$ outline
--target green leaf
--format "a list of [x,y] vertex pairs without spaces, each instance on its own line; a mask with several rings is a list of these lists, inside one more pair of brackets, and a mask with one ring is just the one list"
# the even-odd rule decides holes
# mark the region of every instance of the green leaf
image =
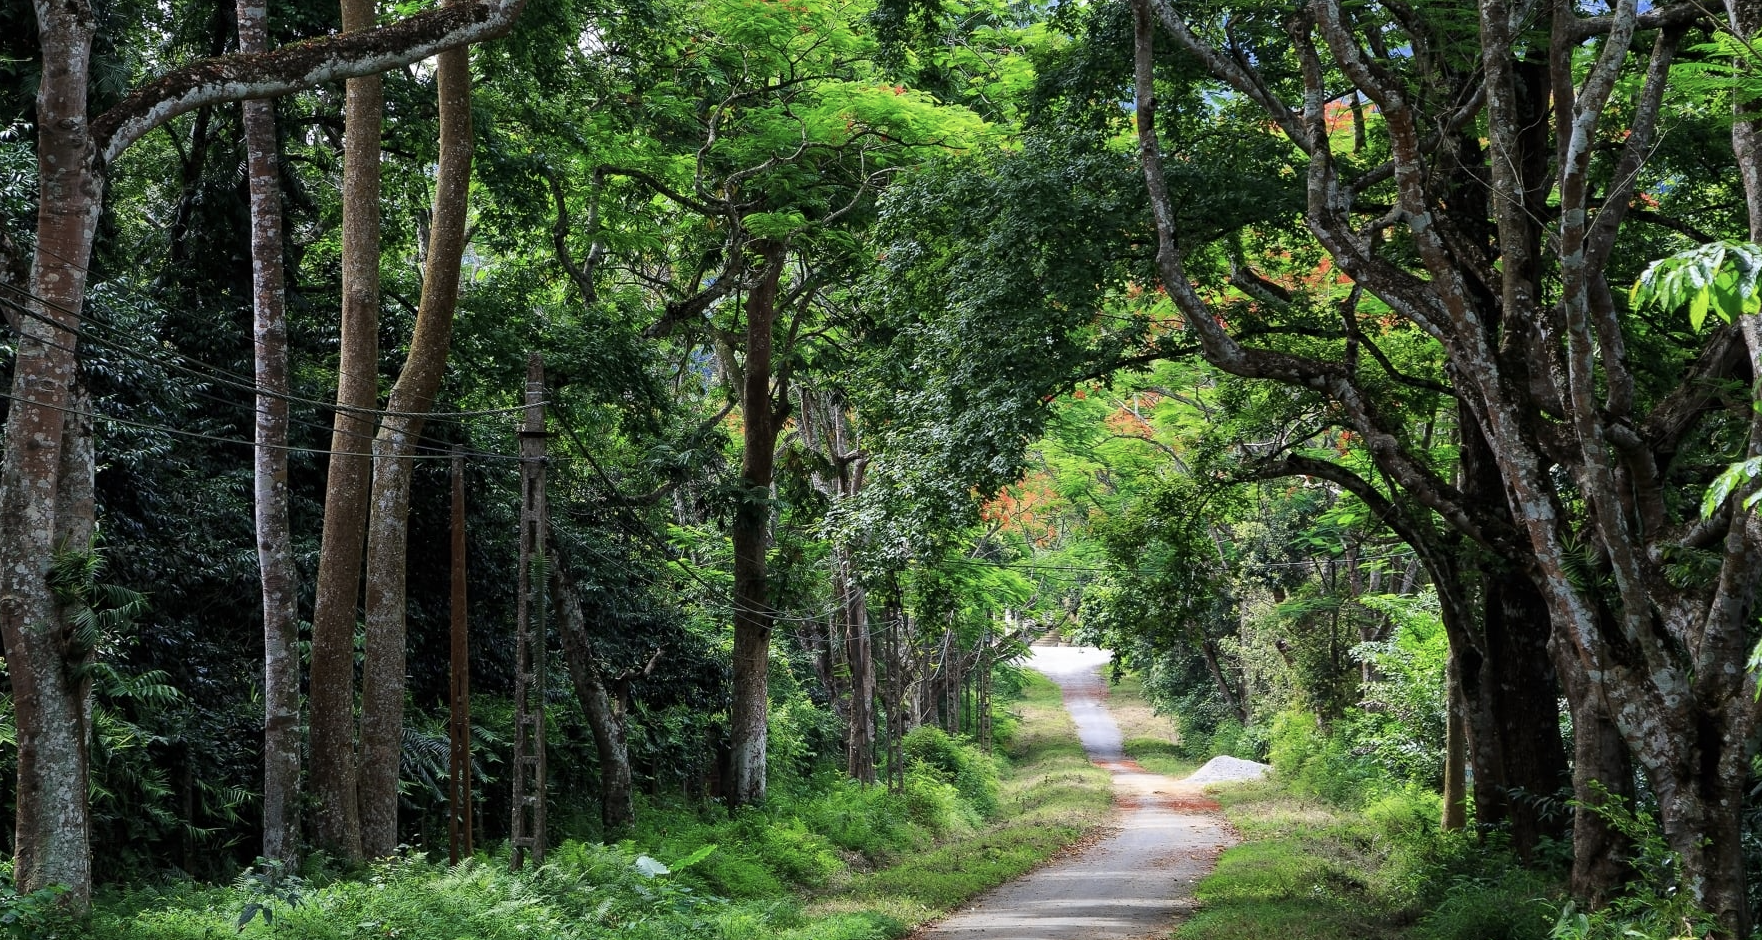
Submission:
[[680,871],[696,865],[704,860],[717,850],[717,844],[712,843],[702,846],[682,859],[677,860],[671,867],[674,872]]
[[[1733,492],[1762,474],[1762,457],[1755,457],[1745,461],[1731,464],[1711,484],[1703,499],[1702,508],[1702,518],[1710,518]],[[1752,494],[1742,503],[1746,509],[1755,505],[1759,494]]]
[[1691,327],[1699,332],[1711,312],[1729,324],[1739,316],[1758,312],[1762,307],[1762,290],[1758,290],[1758,276],[1762,274],[1762,247],[1751,243],[1724,241],[1695,247],[1655,261],[1645,269],[1630,291],[1630,302],[1636,310],[1654,303],[1668,311],[1687,306]]
[[784,212],[763,212],[750,214],[743,221],[744,227],[755,237],[781,240],[788,237],[806,225],[806,219],[800,211],[792,210]]
[[[1746,665],[1747,670],[1754,673],[1762,670],[1762,641],[1759,641],[1752,650]],[[1762,699],[1762,687],[1759,687],[1756,694],[1758,699]]]
[[1691,294],[1689,305],[1689,319],[1692,328],[1698,332],[1702,327],[1709,309],[1711,297],[1708,289],[1702,289]]

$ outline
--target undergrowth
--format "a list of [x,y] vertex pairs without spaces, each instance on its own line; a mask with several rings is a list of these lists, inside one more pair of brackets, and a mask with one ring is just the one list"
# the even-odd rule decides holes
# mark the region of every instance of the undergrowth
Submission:
[[1581,912],[1565,897],[1565,845],[1544,845],[1531,866],[1524,866],[1503,846],[1501,833],[1440,832],[1440,794],[1418,783],[1392,784],[1340,736],[1324,735],[1311,716],[1287,712],[1271,724],[1272,779],[1223,788],[1215,794],[1244,841],[1222,854],[1216,871],[1199,884],[1200,912],[1174,934],[1180,940],[1227,940],[1271,935],[1287,940],[1674,940],[1708,936],[1713,922],[1695,908],[1680,881],[1681,868],[1651,814],[1613,801],[1598,810],[1636,847],[1631,860],[1637,876],[1624,894],[1600,911]]
[[1278,936],[1285,940],[1394,940],[1547,940],[1551,899],[1559,892],[1556,879],[1521,867],[1506,854],[1465,834],[1438,832],[1439,796],[1415,787],[1380,794],[1355,808],[1295,793],[1286,780],[1268,780],[1224,788],[1216,795],[1244,842],[1222,854],[1217,870],[1199,884],[1200,912],[1175,934],[1182,940],[1218,940],[1251,936]]
[[1217,870],[1199,885],[1200,912],[1175,934],[1182,940],[1218,940],[1255,935],[1275,935],[1294,940],[1547,940],[1552,899],[1560,890],[1557,878],[1522,867],[1492,839],[1478,841],[1468,832],[1440,832],[1441,797],[1423,785],[1388,783],[1340,739],[1322,734],[1310,716],[1290,712],[1273,721],[1268,751],[1274,770],[1271,779],[1224,788],[1216,795],[1244,841],[1221,855]]
[[509,873],[506,852],[447,867],[415,851],[374,863],[363,877],[336,878],[313,872],[309,881],[268,868],[249,871],[228,887],[180,881],[105,892],[80,936],[101,940],[214,940],[232,936],[317,940],[404,938],[411,940],[592,940],[614,937],[638,940],[877,940],[902,936],[912,927],[1030,869],[1105,820],[1111,799],[1107,774],[1086,761],[1054,686],[1036,675],[1028,679],[1002,760],[933,729],[919,729],[905,741],[908,767],[902,793],[823,774],[786,782],[767,806],[730,814],[680,805],[647,805],[633,840],[610,846],[568,840],[552,849],[544,865],[524,873]]

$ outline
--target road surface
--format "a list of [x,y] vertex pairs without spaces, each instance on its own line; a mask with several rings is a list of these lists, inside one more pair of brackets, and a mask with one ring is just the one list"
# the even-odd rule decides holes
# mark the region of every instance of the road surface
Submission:
[[1112,831],[1087,848],[980,896],[964,910],[917,934],[917,940],[1134,940],[1164,936],[1174,923],[1192,909],[1195,883],[1213,868],[1218,854],[1236,839],[1200,786],[1149,772],[1124,757],[1120,733],[1105,706],[1106,686],[1100,672],[1110,659],[1106,651],[1085,647],[1035,646],[1028,665],[1058,683],[1090,759],[1113,772],[1116,817]]

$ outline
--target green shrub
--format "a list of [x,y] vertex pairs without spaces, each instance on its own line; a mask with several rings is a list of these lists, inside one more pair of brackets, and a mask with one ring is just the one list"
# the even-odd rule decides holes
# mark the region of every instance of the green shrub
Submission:
[[[1032,676],[1034,724],[1020,729],[1016,761],[1005,784],[998,763],[969,745],[936,731],[914,735],[903,793],[862,785],[831,771],[801,772],[815,745],[809,734],[780,748],[799,776],[772,791],[768,803],[729,814],[719,808],[644,800],[635,839],[613,846],[569,840],[551,849],[545,865],[509,873],[506,856],[472,859],[451,868],[410,853],[341,879],[317,852],[299,880],[275,883],[249,874],[230,887],[204,887],[187,882],[102,895],[92,921],[72,934],[27,932],[35,940],[223,940],[228,937],[345,940],[395,936],[431,940],[894,940],[914,924],[1033,867],[1106,816],[1108,775],[1084,757],[1051,684]],[[983,806],[996,810],[996,822],[981,829]],[[237,925],[253,903],[258,906],[241,931]]]
[[1237,752],[1244,734],[1244,727],[1235,717],[1228,717],[1219,723],[1207,743],[1207,757],[1223,755],[1240,756]]
[[889,915],[871,911],[862,911],[831,916],[783,933],[765,935],[780,940],[891,940],[905,935],[909,929],[907,924]]
[[1283,712],[1275,717],[1269,739],[1269,761],[1275,773],[1283,780],[1295,781],[1317,750],[1316,740],[1319,736],[1316,717],[1303,712]]
[[859,853],[871,862],[880,862],[888,858],[921,848],[930,841],[931,833],[910,821],[904,800],[884,787],[863,785],[841,775],[830,775],[814,798],[800,801],[790,810],[809,830],[823,836],[838,848]]
[[783,881],[762,858],[748,850],[737,849],[719,853],[701,867],[701,875],[709,889],[731,898],[742,899],[772,897],[785,893],[787,888]]
[[814,706],[802,693],[772,703],[767,717],[768,723],[766,756],[767,786],[772,796],[787,797],[811,792],[810,780],[814,766],[843,734],[837,718],[830,710]]
[[62,885],[52,885],[21,895],[13,889],[10,864],[0,883],[0,937],[12,937],[21,940],[55,940],[75,937],[80,927],[61,905],[60,898],[68,890]]
[[936,727],[923,726],[909,732],[902,741],[902,751],[907,761],[927,769],[939,779],[954,786],[960,797],[981,817],[993,816],[997,810],[998,770],[992,759],[972,745],[959,741]]
[[244,887],[105,899],[90,924],[92,940],[213,940],[232,936],[289,938],[293,940],[353,940],[358,937],[404,936],[436,940],[511,940],[535,937],[558,938],[630,937],[678,940],[706,934],[695,928],[729,905],[720,898],[698,894],[659,863],[626,847],[563,843],[545,865],[529,872],[510,873],[504,860],[490,862],[474,859],[450,867],[433,864],[416,854],[375,863],[364,880],[343,881],[308,891],[300,905],[279,907],[272,922],[256,917],[239,926],[244,907],[260,898],[260,892]]
[[1399,789],[1386,791],[1365,803],[1362,812],[1384,838],[1395,842],[1436,841],[1442,812],[1442,798],[1436,792],[1410,785]]
[[1598,784],[1594,784],[1603,799],[1588,808],[1633,842],[1634,852],[1631,862],[1635,877],[1625,892],[1595,912],[1580,911],[1569,901],[1558,912],[1550,937],[1554,940],[1673,940],[1680,937],[1722,936],[1716,919],[1699,908],[1679,855],[1668,847],[1656,815],[1611,795]]
[[979,822],[976,812],[961,799],[959,791],[939,774],[920,764],[914,764],[907,770],[901,794],[904,807],[909,819],[927,830],[937,839],[954,832],[969,831]]
[[809,831],[799,819],[792,818],[784,820],[760,820],[752,835],[751,844],[757,848],[768,865],[782,878],[797,885],[816,887],[824,885],[831,876],[844,869],[845,865],[837,856],[831,843],[822,835]]
[[1255,723],[1242,728],[1234,743],[1233,749],[1228,752],[1231,756],[1258,761],[1266,761],[1270,740],[1270,726],[1263,723]]
[[1303,712],[1284,712],[1275,717],[1269,737],[1269,760],[1278,776],[1296,793],[1346,805],[1354,805],[1363,799],[1376,776],[1374,768],[1355,758],[1344,740],[1323,734],[1316,716]]
[[1453,880],[1441,901],[1421,919],[1414,932],[1414,940],[1547,940],[1548,899],[1558,888],[1544,876],[1516,865],[1496,862],[1491,865],[1492,871],[1477,877],[1461,876]]

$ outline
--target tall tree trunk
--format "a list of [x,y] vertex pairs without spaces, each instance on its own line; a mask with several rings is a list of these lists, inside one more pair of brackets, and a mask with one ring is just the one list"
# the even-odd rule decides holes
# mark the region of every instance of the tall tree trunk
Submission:
[[[66,903],[76,909],[85,909],[91,892],[90,819],[87,784],[91,722],[88,705],[89,682],[76,677],[92,651],[75,643],[69,611],[57,597],[48,572],[43,573],[48,603],[44,618],[15,629],[10,617],[25,610],[19,601],[4,605],[19,751],[18,810],[15,850],[15,881],[22,892],[61,883],[69,888]],[[52,509],[28,521],[46,520],[51,526],[52,543],[56,552],[86,552],[92,548],[94,456],[88,397],[76,387],[69,397],[61,440],[58,462]]]
[[1560,826],[1543,817],[1536,797],[1550,796],[1567,781],[1567,766],[1558,726],[1558,692],[1542,639],[1532,635],[1536,627],[1547,623],[1546,615],[1536,609],[1536,590],[1526,577],[1508,572],[1484,571],[1479,612],[1479,643],[1458,643],[1453,637],[1453,655],[1459,658],[1458,668],[1469,759],[1472,769],[1476,823],[1481,826],[1508,825],[1515,850],[1526,858],[1542,836],[1560,835]]
[[884,672],[882,683],[883,746],[887,786],[896,793],[903,789],[903,759],[900,746],[904,711],[904,656],[901,650],[901,641],[903,614],[898,596],[897,577],[891,577],[888,594],[882,610],[881,655]]
[[[835,613],[831,620],[838,635],[829,638],[829,645],[843,648],[843,662],[848,668],[848,682],[839,684],[834,668],[834,692],[849,697],[840,702],[846,721],[847,774],[862,783],[875,783],[875,670],[872,640],[869,631],[866,591],[857,574],[849,543],[837,538],[831,548],[831,583]],[[802,437],[825,458],[830,470],[814,472],[814,484],[835,507],[858,494],[864,486],[868,458],[859,450],[851,417],[834,393],[802,388],[800,422]]]
[[551,579],[554,606],[557,613],[557,628],[568,670],[594,739],[599,763],[601,808],[604,841],[611,842],[630,834],[635,823],[631,766],[628,751],[625,712],[617,696],[609,689],[593,657],[580,597],[559,556],[553,563]]
[[1208,637],[1203,637],[1198,644],[1204,661],[1222,700],[1239,723],[1245,726],[1249,723],[1248,710],[1238,691],[1229,680],[1224,670],[1216,641]]
[[[1732,142],[1746,199],[1749,225],[1749,240],[1762,243],[1762,118],[1756,117],[1758,100],[1733,100],[1733,113],[1736,118],[1732,127]],[[1749,42],[1762,33],[1762,5],[1752,0],[1725,0],[1729,28],[1741,39]]]
[[36,3],[43,70],[37,96],[39,199],[36,255],[31,267],[32,316],[21,317],[0,475],[0,632],[4,639],[18,735],[17,822],[14,877],[22,892],[60,883],[70,889],[65,902],[77,910],[89,904],[91,877],[87,776],[89,719],[84,696],[70,669],[85,654],[71,647],[70,625],[48,579],[56,550],[89,550],[92,455],[89,426],[78,415],[74,346],[103,189],[87,120],[87,87],[95,14],[88,2]]
[[[346,84],[343,192],[342,299],[337,404],[331,443],[313,621],[310,705],[312,790],[317,804],[313,829],[314,843],[347,864],[363,860],[354,733],[354,651],[371,468],[368,445],[375,429],[368,413],[377,406],[381,133],[383,120],[382,77],[374,75],[351,79]],[[344,33],[372,27],[376,13],[374,0],[342,0],[342,26]]]
[[993,746],[993,732],[991,708],[991,695],[995,657],[993,651],[994,639],[988,623],[981,638],[975,706],[977,713],[977,731],[979,744],[984,752],[990,753]]
[[[1562,826],[1543,817],[1537,798],[1551,796],[1568,781],[1568,767],[1559,729],[1559,684],[1547,649],[1551,619],[1531,576],[1513,563],[1471,548],[1454,552],[1458,559],[1452,570],[1431,572],[1441,591],[1465,598],[1471,607],[1456,614],[1471,619],[1452,635],[1473,781],[1476,821],[1481,827],[1508,824],[1515,850],[1526,859],[1542,837],[1564,835]],[[1503,509],[1505,492],[1493,454],[1466,407],[1461,408],[1460,479],[1465,498]]]
[[1633,872],[1626,861],[1631,855],[1632,843],[1592,808],[1612,803],[1631,806],[1635,795],[1634,774],[1627,747],[1578,660],[1555,643],[1555,657],[1566,685],[1572,713],[1574,750],[1573,769],[1574,798],[1577,803],[1573,817],[1573,861],[1570,884],[1573,895],[1588,906],[1599,907],[1615,896]]
[[[1570,780],[1559,724],[1559,688],[1546,647],[1548,618],[1539,593],[1527,576],[1510,570],[1483,570],[1483,634],[1486,648],[1476,676],[1464,688],[1482,699],[1483,722],[1470,724],[1470,743],[1488,764],[1496,763],[1503,771],[1497,779],[1483,780],[1477,761],[1475,783],[1477,821],[1483,825],[1508,821],[1514,850],[1527,859],[1543,836],[1558,837],[1564,834],[1564,820],[1551,820],[1544,815],[1540,798],[1550,797]],[[1486,753],[1494,748],[1499,752],[1495,759]]]
[[374,468],[367,547],[366,644],[362,709],[362,752],[359,791],[363,848],[371,858],[391,854],[397,847],[397,794],[405,687],[405,629],[409,501],[413,455],[424,425],[423,413],[431,410],[443,378],[458,299],[473,152],[469,47],[460,47],[438,55],[436,70],[440,128],[439,159],[422,294],[407,361],[388,398],[387,411],[373,444]]
[[[1622,0],[1592,27],[1571,4],[1553,4],[1546,90],[1536,43],[1515,34],[1510,4],[1489,0],[1477,7],[1481,77],[1436,76],[1484,95],[1484,110],[1461,113],[1480,122],[1454,158],[1425,142],[1444,116],[1363,57],[1361,27],[1336,0],[1317,0],[1291,28],[1293,48],[1301,61],[1306,106],[1300,117],[1246,64],[1209,45],[1163,0],[1155,0],[1155,17],[1217,76],[1256,101],[1296,146],[1308,152],[1306,224],[1345,273],[1439,341],[1465,420],[1482,437],[1499,485],[1458,493],[1423,467],[1378,414],[1349,366],[1243,346],[1213,315],[1185,272],[1156,142],[1150,2],[1136,3],[1138,134],[1158,233],[1160,279],[1212,363],[1238,375],[1321,389],[1366,435],[1379,468],[1463,533],[1512,563],[1541,597],[1539,606],[1517,585],[1485,608],[1505,634],[1488,636],[1485,664],[1462,664],[1475,751],[1514,719],[1539,736],[1543,684],[1524,681],[1540,669],[1525,622],[1545,610],[1558,643],[1568,645],[1656,793],[1666,838],[1683,859],[1683,885],[1720,922],[1720,936],[1746,937],[1750,925],[1739,854],[1742,781],[1761,718],[1744,635],[1762,585],[1762,518],[1733,511],[1711,531],[1683,518],[1692,540],[1684,540],[1666,493],[1666,472],[1691,430],[1715,410],[1695,401],[1695,383],[1736,373],[1720,346],[1742,334],[1750,377],[1762,375],[1762,316],[1740,316],[1737,331],[1714,333],[1686,383],[1641,415],[1623,325],[1605,270],[1656,135],[1673,60],[1688,23]],[[1421,278],[1361,248],[1321,110],[1335,66],[1377,103],[1390,141],[1397,219],[1426,275]],[[1668,566],[1684,544],[1720,550],[1719,573],[1696,587],[1678,588]],[[1517,691],[1477,726],[1473,676]],[[1489,202],[1445,198],[1448,181],[1485,176]],[[1587,588],[1579,559],[1584,547],[1595,552],[1603,583]],[[1747,0],[1732,4],[1732,22],[1754,32],[1757,6]],[[1752,415],[1745,456],[1762,455],[1762,415]],[[1594,156],[1613,135],[1621,138],[1614,171]],[[1507,774],[1514,783],[1547,776],[1522,762]],[[1618,88],[1637,89],[1632,107],[1609,107]],[[1653,51],[1641,61],[1634,40],[1650,35]],[[1510,521],[1489,514],[1497,493]],[[1758,141],[1733,140],[1744,160]],[[1529,752],[1504,746],[1504,757],[1529,760]],[[1545,243],[1558,277],[1538,261]],[[1497,663],[1501,642],[1513,663]]]
[[[241,103],[250,196],[255,382],[258,387],[255,422],[254,507],[264,632],[264,711],[263,856],[292,868],[298,862],[298,818],[300,771],[298,626],[296,604],[297,573],[292,553],[287,468],[288,380],[279,159],[273,101],[255,100]],[[240,0],[237,7],[240,52],[261,52],[268,48],[266,7],[262,0]]]
[[102,196],[104,168],[142,135],[195,108],[281,93],[410,63],[455,45],[502,35],[513,25],[521,0],[490,1],[461,14],[439,11],[416,15],[366,37],[335,37],[261,55],[238,55],[192,62],[140,87],[95,119],[87,111],[92,44],[98,18],[88,0],[34,3],[42,65],[35,113],[39,162],[36,254],[31,266],[32,316],[21,317],[0,479],[0,635],[6,641],[19,741],[19,786],[15,878],[26,891],[57,883],[68,886],[64,904],[85,908],[91,888],[85,745],[89,730],[83,695],[68,676],[67,660],[80,661],[85,653],[68,649],[67,626],[47,579],[57,546],[85,550],[88,523],[60,516],[59,504],[78,507],[90,502],[61,492],[64,482],[90,478],[90,434],[65,417],[74,408],[77,335]]
[[941,712],[943,730],[951,734],[959,733],[960,703],[959,695],[962,679],[961,655],[956,644],[953,628],[945,628],[941,652],[940,689],[939,704]]
[[1659,802],[1661,821],[1668,845],[1682,857],[1682,870],[1701,907],[1717,918],[1731,939],[1750,937],[1752,919],[1745,888],[1745,865],[1740,834],[1752,748],[1747,741],[1734,739],[1729,730],[1707,722],[1700,727],[1685,730],[1689,750],[1696,759],[1665,771],[1648,774]]
[[[1757,117],[1762,101],[1734,95],[1732,141],[1746,199],[1749,241],[1762,243],[1762,117]],[[1702,781],[1702,785],[1719,788],[1711,805],[1722,809],[1734,823],[1743,804],[1742,786],[1747,777],[1745,756],[1756,747],[1756,729],[1752,726],[1742,740],[1732,740],[1702,758],[1703,773],[1724,774],[1724,778]],[[1737,838],[1706,848],[1714,852],[1714,867],[1725,874],[1713,908],[1733,911],[1739,916],[1726,922],[1735,924],[1738,936],[1747,936],[1755,922],[1748,904],[1744,881],[1745,868]],[[1725,0],[1730,29],[1754,51],[1756,38],[1762,37],[1762,4],[1754,0]],[[1762,317],[1749,315],[1742,318],[1742,329],[1750,353],[1752,397],[1762,397]],[[1753,427],[1750,454],[1754,456],[1762,442],[1756,440]],[[1758,70],[1753,59],[1748,63],[1749,77],[1755,79]],[[1724,832],[1735,833],[1741,830],[1729,824]],[[1697,838],[1685,832],[1686,842]]]
[[766,793],[767,677],[772,618],[766,581],[776,440],[783,416],[779,403],[787,399],[772,396],[772,333],[784,256],[783,245],[765,241],[758,249],[764,260],[761,276],[749,294],[746,305],[747,326],[742,395],[743,420],[742,495],[731,529],[734,552],[734,610],[733,691],[730,718],[732,754],[728,804],[736,806],[762,803]]
[[1466,770],[1466,729],[1459,663],[1456,651],[1452,650],[1449,655],[1446,682],[1446,727],[1445,760],[1440,828],[1446,832],[1464,830],[1467,821],[1466,810],[1467,787]]

